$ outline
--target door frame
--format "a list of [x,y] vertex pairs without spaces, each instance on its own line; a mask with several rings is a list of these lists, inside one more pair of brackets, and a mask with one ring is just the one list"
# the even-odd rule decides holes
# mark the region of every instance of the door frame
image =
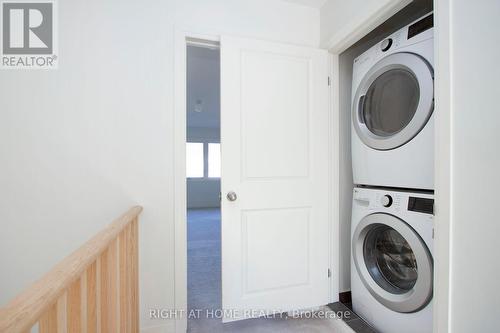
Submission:
[[[186,102],[187,94],[186,87],[187,79],[186,46],[193,40],[210,43],[220,43],[220,34],[206,34],[193,32],[181,29],[175,29],[174,36],[174,129],[174,157],[173,161],[174,179],[173,193],[174,203],[173,211],[174,227],[174,308],[184,314],[187,313],[187,220],[186,212],[187,208],[186,196],[187,192],[185,155],[186,131]],[[339,284],[340,280],[339,255],[335,256],[331,253],[339,253],[339,237],[340,233],[338,211],[334,210],[334,205],[330,205],[328,214],[330,222],[329,241],[329,258],[331,273],[329,302],[335,302],[339,301]],[[329,98],[330,117],[329,122],[329,136],[331,144],[329,151],[329,168],[330,172],[328,181],[331,185],[329,194],[331,202],[338,202],[339,196],[338,188],[333,180],[338,179],[338,167],[339,159],[338,140],[334,137],[335,129],[338,125],[335,121],[332,108],[333,89],[330,89]],[[175,319],[175,332],[186,332],[187,326],[187,317],[183,315]],[[335,59],[331,58],[328,75],[332,77],[332,65]]]
[[[434,261],[433,333],[450,332],[450,290],[449,283],[450,279],[451,251],[450,234],[452,230],[452,201],[451,195],[453,170],[452,165],[451,128],[452,112],[451,91],[452,77],[450,71],[451,40],[450,23],[451,0],[434,0],[434,41],[435,107],[435,164],[434,176],[435,182],[435,202]],[[332,67],[332,73],[339,73],[339,55],[375,28],[411,2],[411,0],[388,0],[386,6],[378,11],[370,13],[363,17],[358,17],[350,21],[349,25],[330,38],[325,46],[333,56]],[[339,87],[340,81],[338,75],[332,75],[332,108],[334,120],[334,126],[338,126],[340,120]],[[339,137],[334,142],[337,161],[339,149]],[[334,133],[338,133],[338,127],[334,127]],[[337,169],[336,174],[338,179],[339,174]],[[336,206],[337,211],[341,208]]]
[[174,227],[174,307],[179,315],[175,319],[175,332],[186,332],[187,328],[187,214],[187,192],[186,169],[186,132],[187,91],[186,87],[187,83],[187,45],[190,44],[190,40],[195,40],[209,44],[218,44],[220,41],[220,35],[213,35],[194,33],[179,29],[176,29],[174,33],[174,115],[173,120],[174,128],[173,132],[174,140],[173,168],[174,172],[174,184],[172,193],[174,201],[173,213]]

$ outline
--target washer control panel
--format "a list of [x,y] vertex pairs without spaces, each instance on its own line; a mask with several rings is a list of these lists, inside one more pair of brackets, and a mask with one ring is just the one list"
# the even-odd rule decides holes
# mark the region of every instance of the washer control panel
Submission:
[[380,45],[381,50],[384,52],[388,50],[389,50],[393,43],[393,39],[392,38],[388,38],[384,40],[383,40]]
[[391,211],[399,212],[401,207],[402,197],[401,193],[386,191],[376,191],[376,203],[372,207],[375,209],[387,209]]
[[392,204],[393,200],[391,195],[387,194],[382,197],[381,202],[382,206],[386,207],[390,207]]
[[394,212],[392,213],[411,212],[433,215],[434,211],[434,202],[433,195],[425,193],[419,194],[412,193],[401,191],[378,189],[377,190],[359,187],[354,189],[353,194],[354,204],[365,207],[370,210],[377,211]]
[[407,206],[408,211],[410,211],[424,213],[433,215],[434,213],[434,199],[411,196],[410,196],[408,200],[408,208]]

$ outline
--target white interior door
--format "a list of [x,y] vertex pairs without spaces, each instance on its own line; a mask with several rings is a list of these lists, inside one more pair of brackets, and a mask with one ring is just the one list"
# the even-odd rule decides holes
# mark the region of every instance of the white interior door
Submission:
[[[246,39],[223,37],[221,41],[221,74],[222,210],[222,290],[223,308],[230,317],[226,321],[259,316],[266,312],[291,310],[314,307],[328,303],[329,295],[328,265],[329,261],[329,166],[328,65],[328,53],[322,50]],[[227,196],[231,191],[237,196],[232,202]]]

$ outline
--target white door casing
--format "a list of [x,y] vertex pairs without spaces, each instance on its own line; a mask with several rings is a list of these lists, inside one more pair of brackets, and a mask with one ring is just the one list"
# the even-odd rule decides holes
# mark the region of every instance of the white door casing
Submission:
[[[326,51],[322,50],[240,38],[221,37],[221,74],[222,218],[222,301],[227,321],[259,316],[266,312],[286,311],[315,307],[329,302],[329,222],[328,211],[330,196],[329,149],[328,66],[329,57]],[[238,198],[231,202],[226,196],[232,190]]]

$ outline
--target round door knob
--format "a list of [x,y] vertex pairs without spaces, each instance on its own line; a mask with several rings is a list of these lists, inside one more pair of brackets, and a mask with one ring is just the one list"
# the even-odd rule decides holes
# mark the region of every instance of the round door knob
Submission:
[[237,194],[233,191],[231,191],[227,193],[227,196],[226,196],[229,201],[236,201],[237,199]]
[[390,207],[392,204],[393,200],[391,196],[389,195],[384,195],[381,200],[381,204],[385,207]]

